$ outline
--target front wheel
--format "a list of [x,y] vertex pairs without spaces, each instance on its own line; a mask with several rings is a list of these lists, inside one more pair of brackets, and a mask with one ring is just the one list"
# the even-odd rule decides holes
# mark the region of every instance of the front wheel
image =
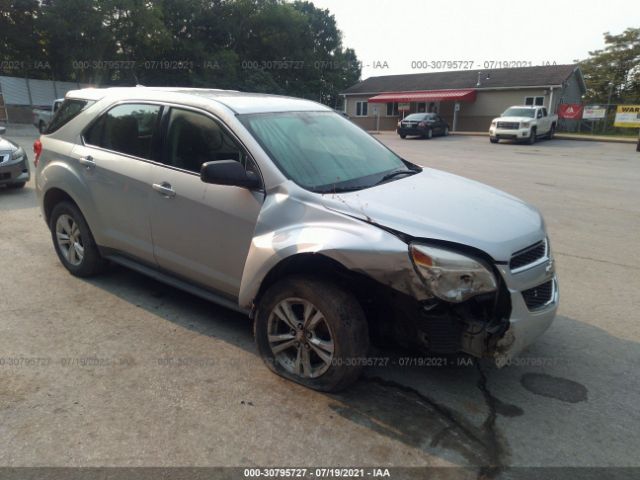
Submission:
[[443,134],[444,136],[448,136],[449,134],[449,128],[447,127],[445,127]]
[[499,138],[495,137],[490,137],[490,142],[495,144],[499,142]]
[[290,276],[273,285],[265,294],[259,304],[254,326],[255,338],[259,352],[268,368],[279,375],[313,389],[321,391],[337,391],[347,387],[357,379],[363,367],[369,344],[368,328],[363,311],[356,299],[349,293],[326,281],[307,276]]
[[39,133],[44,134],[46,129],[46,125],[45,122],[41,121],[40,120],[38,127]]
[[64,267],[72,274],[79,277],[88,277],[101,272],[105,267],[107,262],[102,258],[86,221],[77,206],[69,202],[61,202],[54,207],[51,215],[49,225],[56,253]]
[[535,143],[537,138],[537,133],[536,129],[531,129],[530,135],[526,142],[530,145],[531,145]]
[[429,128],[426,133],[425,136],[427,139],[431,139],[433,136],[433,132],[431,128]]
[[406,137],[406,134],[400,134],[400,138],[403,139],[407,138]]

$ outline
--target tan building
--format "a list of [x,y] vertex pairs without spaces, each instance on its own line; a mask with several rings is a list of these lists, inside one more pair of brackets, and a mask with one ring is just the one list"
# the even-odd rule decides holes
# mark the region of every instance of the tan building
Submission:
[[371,77],[354,85],[340,94],[344,97],[344,110],[355,123],[369,130],[394,130],[399,119],[413,112],[437,112],[449,123],[453,131],[487,131],[491,120],[511,105],[542,105],[555,114],[559,103],[579,103],[586,89],[582,73],[577,65],[552,65],[547,66],[484,70],[469,70]]

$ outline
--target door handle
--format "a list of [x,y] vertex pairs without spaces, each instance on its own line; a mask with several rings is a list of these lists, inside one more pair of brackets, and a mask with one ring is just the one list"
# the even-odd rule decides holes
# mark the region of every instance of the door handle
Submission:
[[95,162],[92,156],[88,155],[87,156],[81,157],[78,160],[80,164],[85,166],[89,168],[95,167]]
[[168,182],[164,182],[160,184],[153,183],[152,186],[153,189],[166,197],[175,197],[176,193]]

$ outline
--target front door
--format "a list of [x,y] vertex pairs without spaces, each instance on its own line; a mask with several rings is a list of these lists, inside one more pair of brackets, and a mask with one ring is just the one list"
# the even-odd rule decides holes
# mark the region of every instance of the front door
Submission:
[[152,203],[151,226],[155,257],[159,266],[189,280],[234,298],[238,295],[244,266],[264,197],[263,191],[252,191],[241,187],[206,184],[201,181],[199,173],[203,162],[233,159],[252,169],[252,160],[220,123],[208,115],[200,112],[177,108],[172,108],[168,115],[165,140],[162,157],[163,165],[154,166],[153,185],[155,192]]

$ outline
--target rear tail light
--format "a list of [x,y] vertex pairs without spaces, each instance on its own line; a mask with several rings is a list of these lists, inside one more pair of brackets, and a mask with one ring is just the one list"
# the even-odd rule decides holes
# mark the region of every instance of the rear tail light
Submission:
[[40,140],[39,139],[34,142],[33,149],[35,156],[34,160],[34,164],[37,168],[38,165],[40,156],[42,152],[42,144]]

